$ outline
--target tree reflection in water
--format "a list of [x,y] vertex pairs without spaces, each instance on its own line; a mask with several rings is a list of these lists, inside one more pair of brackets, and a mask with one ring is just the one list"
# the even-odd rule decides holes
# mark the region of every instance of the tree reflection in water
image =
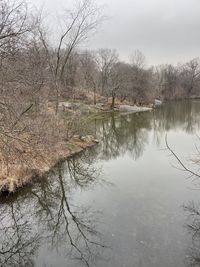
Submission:
[[20,203],[16,200],[15,203],[10,203],[2,208],[1,207],[1,211],[0,218],[1,216],[0,225],[1,240],[0,251],[0,266],[35,266],[31,258],[34,254],[38,248],[40,240],[39,234],[36,232],[34,232],[31,220],[31,216],[28,215],[21,210]]
[[102,139],[99,146],[99,157],[105,160],[116,158],[128,152],[135,161],[142,156],[149,142],[151,133],[153,134],[155,143],[159,145],[168,131],[181,129],[185,132],[194,134],[195,130],[200,128],[200,108],[199,101],[187,101],[179,101],[166,103],[162,106],[154,111],[135,114],[128,114],[110,113],[95,119],[92,128],[95,129],[95,133]]
[[34,266],[34,260],[37,256],[38,251],[40,247],[45,246],[50,250],[57,250],[65,251],[66,257],[81,260],[87,266],[94,262],[96,258],[101,255],[101,249],[105,249],[101,235],[97,230],[100,213],[95,211],[90,207],[79,207],[72,205],[70,198],[71,191],[76,187],[86,187],[95,182],[99,182],[98,175],[100,169],[97,170],[93,165],[95,158],[93,153],[93,161],[90,153],[95,151],[92,150],[84,152],[81,157],[72,158],[61,164],[57,165],[53,172],[33,187],[32,186],[8,198],[1,196],[0,219],[0,232],[1,236],[0,255],[0,266]]
[[135,160],[139,158],[144,152],[145,146],[148,142],[148,132],[151,126],[151,121],[147,115],[148,114],[139,114],[121,115],[112,113],[107,115],[106,117],[102,118],[96,122],[96,125],[98,136],[102,137],[102,140],[99,145],[99,155],[102,159],[106,160],[119,157],[121,155],[123,155],[128,152],[131,156]]
[[200,266],[200,204],[196,205],[193,201],[186,206],[184,206],[184,210],[188,213],[188,221],[186,225],[187,228],[189,233],[191,236],[191,245],[187,252],[187,255],[186,260],[187,266],[194,267]]
[[[37,264],[38,256],[41,250],[54,252],[57,250],[63,257],[63,253],[67,260],[72,259],[79,259],[87,266],[93,266],[97,257],[102,257],[102,252],[105,248],[102,235],[98,231],[98,224],[100,219],[101,213],[92,209],[92,207],[84,206],[78,207],[74,205],[73,197],[74,191],[87,189],[91,185],[102,182],[99,176],[100,172],[98,160],[106,160],[118,157],[127,153],[135,160],[142,156],[149,142],[151,132],[154,136],[154,141],[160,143],[166,131],[180,129],[191,133],[200,127],[200,107],[199,102],[195,103],[185,102],[177,102],[176,105],[168,103],[154,112],[124,115],[116,114],[108,114],[90,123],[91,128],[95,129],[97,136],[101,137],[101,142],[97,147],[84,152],[81,156],[71,158],[56,167],[47,177],[31,186],[7,197],[0,196],[0,232],[1,236],[0,251],[0,266],[33,266]],[[193,235],[193,244],[189,252],[188,262],[190,266],[200,266],[200,236],[199,232],[200,224],[200,220],[199,209],[184,207],[191,214],[188,228]]]

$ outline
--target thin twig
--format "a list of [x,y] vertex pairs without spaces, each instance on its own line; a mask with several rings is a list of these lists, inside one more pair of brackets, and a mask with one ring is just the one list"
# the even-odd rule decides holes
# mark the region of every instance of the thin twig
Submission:
[[200,177],[200,175],[199,174],[194,172],[185,166],[185,165],[180,159],[177,155],[170,147],[168,143],[167,137],[167,133],[165,136],[165,141],[167,148],[172,154],[176,159],[181,166],[182,166],[184,170],[188,172],[194,176],[198,177],[199,179]]

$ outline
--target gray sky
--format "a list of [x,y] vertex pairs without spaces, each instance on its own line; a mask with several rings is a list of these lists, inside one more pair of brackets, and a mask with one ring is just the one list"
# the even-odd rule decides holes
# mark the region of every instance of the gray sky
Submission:
[[[88,48],[96,49],[97,48],[112,48],[117,50],[122,60],[128,60],[132,52],[136,49],[141,50],[146,57],[149,65],[153,64],[172,63],[184,62],[200,55],[200,0],[114,0],[96,0],[97,4],[104,5],[104,13],[110,17],[109,20],[106,20],[97,33],[87,44]],[[45,0],[45,9],[51,14],[58,12],[69,5],[74,0]],[[36,4],[41,4],[41,0],[29,0]]]

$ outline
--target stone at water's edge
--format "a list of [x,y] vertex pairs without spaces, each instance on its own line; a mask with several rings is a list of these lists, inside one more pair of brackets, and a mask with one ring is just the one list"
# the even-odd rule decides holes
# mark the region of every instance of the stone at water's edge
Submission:
[[155,99],[154,102],[155,107],[162,105],[162,101],[157,99]]
[[131,106],[129,105],[121,105],[120,104],[119,111],[138,112],[148,111],[152,110],[152,108],[146,107]]

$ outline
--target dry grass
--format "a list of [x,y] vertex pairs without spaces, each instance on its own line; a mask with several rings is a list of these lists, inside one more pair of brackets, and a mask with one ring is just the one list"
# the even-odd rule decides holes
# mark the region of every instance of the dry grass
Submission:
[[41,177],[56,165],[60,161],[76,153],[80,152],[84,149],[95,144],[94,136],[87,136],[85,140],[80,140],[78,136],[73,136],[70,140],[66,141],[62,140],[54,143],[49,149],[45,149],[45,145],[41,149],[35,148],[29,148],[29,150],[23,153],[23,159],[27,159],[25,161],[17,159],[10,161],[6,164],[2,161],[0,173],[0,191],[4,191],[13,192],[19,188],[29,183],[31,183],[34,177]]
[[78,121],[71,118],[71,121],[66,121],[62,114],[56,115],[46,102],[39,112],[36,113],[31,111],[23,116],[14,128],[9,125],[11,125],[9,116],[5,116],[3,126],[0,127],[0,191],[5,191],[12,192],[26,184],[31,182],[33,177],[42,175],[47,172],[57,163],[61,160],[93,144],[94,137],[90,136],[84,140],[80,140],[78,136],[74,136],[79,129],[76,129]]

